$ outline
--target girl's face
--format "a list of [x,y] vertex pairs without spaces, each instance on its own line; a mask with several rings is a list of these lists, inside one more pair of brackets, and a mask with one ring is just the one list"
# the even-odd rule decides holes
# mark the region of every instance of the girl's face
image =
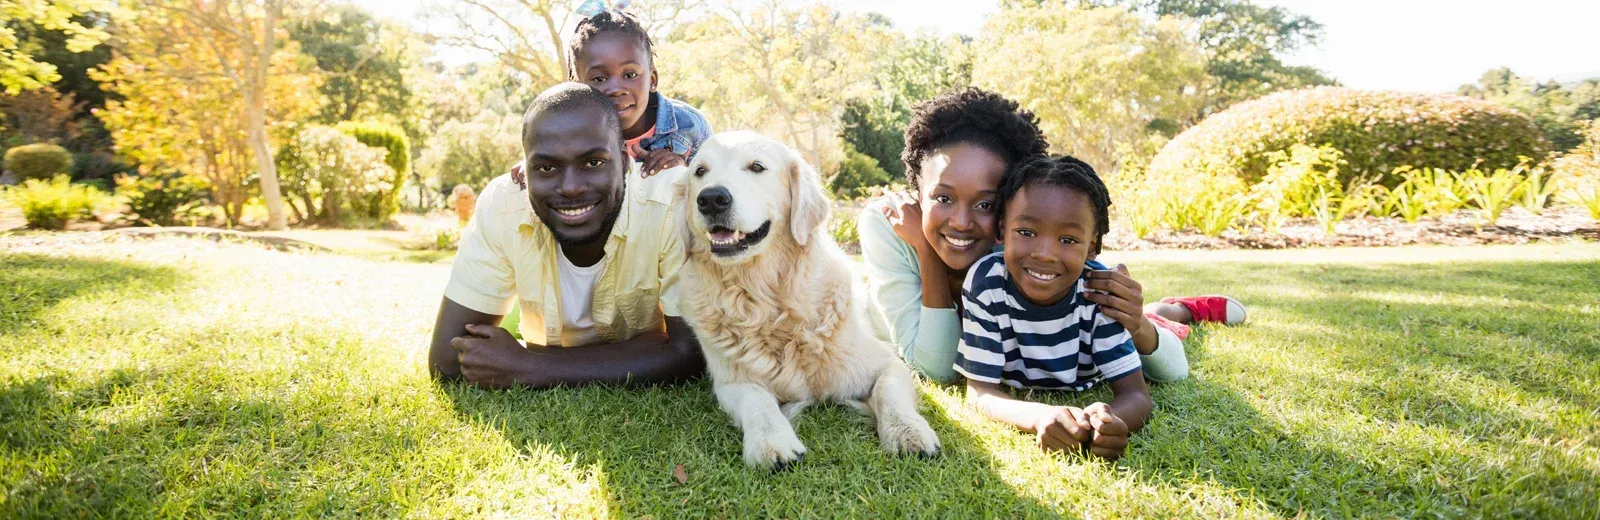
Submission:
[[996,192],[1008,165],[1002,158],[980,146],[957,142],[934,150],[923,160],[920,183],[923,232],[929,244],[946,266],[953,270],[965,270],[988,253],[995,243]]
[[579,81],[592,85],[610,96],[617,110],[625,135],[631,138],[648,130],[648,123],[642,122],[649,106],[649,96],[657,84],[657,77],[649,54],[637,39],[628,35],[613,33],[603,33],[594,36],[574,58]]

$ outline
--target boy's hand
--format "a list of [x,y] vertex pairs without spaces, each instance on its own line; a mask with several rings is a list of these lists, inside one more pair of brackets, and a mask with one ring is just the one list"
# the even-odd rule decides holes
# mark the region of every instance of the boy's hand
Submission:
[[1084,410],[1073,407],[1058,407],[1048,414],[1041,414],[1034,427],[1039,446],[1043,449],[1054,451],[1079,450],[1084,448],[1090,441],[1093,430],[1090,419]]
[[883,213],[888,219],[896,235],[915,250],[920,252],[927,244],[927,240],[922,228],[920,203],[915,196],[905,192],[894,192],[888,194],[884,200]]
[[1101,306],[1102,313],[1123,325],[1130,335],[1138,335],[1146,322],[1143,309],[1144,303],[1141,284],[1131,277],[1125,265],[1119,264],[1112,270],[1095,270],[1090,272],[1086,287],[1094,291],[1085,291],[1085,298]]
[[1093,432],[1089,450],[1095,455],[1113,461],[1119,459],[1123,454],[1128,443],[1129,429],[1125,422],[1112,413],[1110,406],[1102,402],[1096,402],[1085,408],[1084,412],[1087,416],[1092,427]]
[[642,177],[647,178],[666,169],[686,165],[686,159],[666,148],[649,151],[643,150],[641,146],[636,143],[630,147],[629,154],[644,164],[641,169]]

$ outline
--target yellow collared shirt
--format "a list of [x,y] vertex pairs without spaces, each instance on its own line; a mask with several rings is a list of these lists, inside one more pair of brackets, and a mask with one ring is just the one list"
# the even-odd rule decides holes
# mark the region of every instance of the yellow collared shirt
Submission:
[[[462,233],[445,296],[457,304],[485,314],[507,315],[515,297],[521,314],[519,332],[529,343],[550,346],[560,345],[562,319],[557,256],[561,252],[554,237],[533,212],[527,190],[505,174],[491,181],[479,196],[474,214]],[[673,182],[685,169],[678,166],[645,179],[639,178],[636,162],[626,174],[625,201],[604,247],[606,264],[599,276],[592,305],[597,341],[613,344],[651,331],[665,331],[664,316],[679,316],[676,289],[678,272],[684,262],[684,251],[673,229]]]

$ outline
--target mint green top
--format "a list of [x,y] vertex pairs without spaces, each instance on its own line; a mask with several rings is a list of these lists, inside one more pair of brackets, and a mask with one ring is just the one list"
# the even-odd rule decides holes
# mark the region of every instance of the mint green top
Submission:
[[880,203],[872,203],[862,210],[858,217],[857,225],[872,305],[888,322],[891,339],[912,368],[931,379],[944,382],[955,380],[957,374],[953,368],[961,332],[961,322],[955,308],[929,308],[922,305],[922,285],[919,260],[916,251],[897,236],[887,218],[881,212]]

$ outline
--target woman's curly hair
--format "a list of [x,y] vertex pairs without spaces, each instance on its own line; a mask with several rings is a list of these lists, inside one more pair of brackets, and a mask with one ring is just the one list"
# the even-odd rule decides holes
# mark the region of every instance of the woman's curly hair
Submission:
[[964,143],[981,146],[1006,161],[1008,168],[1024,158],[1047,153],[1048,145],[1038,125],[1037,117],[1030,111],[1020,108],[1019,104],[995,93],[976,88],[968,88],[944,94],[915,106],[912,118],[905,131],[905,148],[901,155],[909,185],[920,192],[921,163],[934,150],[951,144]]

